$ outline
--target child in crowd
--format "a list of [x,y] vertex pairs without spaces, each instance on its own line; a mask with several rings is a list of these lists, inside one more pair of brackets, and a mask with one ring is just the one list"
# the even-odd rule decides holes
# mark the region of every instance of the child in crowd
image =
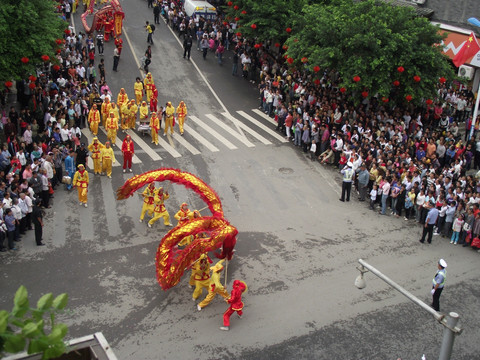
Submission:
[[374,210],[376,199],[377,198],[378,186],[377,184],[374,184],[372,189],[370,192],[370,209],[373,210]]

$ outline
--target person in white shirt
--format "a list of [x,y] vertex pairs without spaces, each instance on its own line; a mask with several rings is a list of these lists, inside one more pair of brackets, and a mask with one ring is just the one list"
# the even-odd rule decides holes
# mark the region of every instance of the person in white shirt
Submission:
[[66,123],[60,131],[61,139],[64,144],[68,142],[70,139],[70,132]]
[[16,156],[23,168],[26,165],[27,161],[26,162],[26,157],[23,149],[21,148],[16,154]]

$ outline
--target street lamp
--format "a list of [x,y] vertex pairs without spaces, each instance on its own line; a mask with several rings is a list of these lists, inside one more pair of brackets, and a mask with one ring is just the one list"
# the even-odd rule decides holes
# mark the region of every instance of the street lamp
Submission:
[[[479,87],[477,92],[477,96],[475,105],[474,110],[471,127],[470,132],[470,138],[471,138],[474,132],[475,124],[477,119],[478,113],[479,104],[480,96],[480,81],[479,83]],[[472,17],[468,19],[468,22],[475,26],[480,27],[480,20],[477,19],[473,17]]]
[[360,271],[360,275],[355,279],[355,286],[360,289],[366,288],[366,284],[363,273],[370,272],[377,276],[399,292],[431,314],[436,320],[444,326],[443,337],[439,356],[438,360],[450,360],[451,358],[452,351],[455,335],[460,335],[464,330],[456,326],[460,317],[456,312],[451,312],[447,315],[443,315],[442,313],[438,312],[429,306],[405,289],[375,268],[361,259],[357,260],[361,264],[361,268],[356,268]]

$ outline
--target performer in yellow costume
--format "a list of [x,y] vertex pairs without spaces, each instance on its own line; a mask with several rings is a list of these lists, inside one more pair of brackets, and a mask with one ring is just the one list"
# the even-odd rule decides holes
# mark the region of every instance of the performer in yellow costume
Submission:
[[[119,119],[120,117],[120,112],[118,107],[115,102],[111,102],[110,110],[108,114],[109,115],[110,115],[111,112],[114,112],[116,118]],[[111,116],[107,116],[109,117]]]
[[182,136],[184,132],[184,124],[187,113],[187,109],[185,104],[184,101],[180,101],[180,103],[176,110],[179,127],[180,133]]
[[132,98],[131,103],[129,117],[129,128],[130,128],[134,129],[136,125],[137,114],[138,112],[138,107],[134,100]]
[[104,146],[100,141],[99,142],[97,137],[93,137],[93,141],[90,145],[89,143],[88,149],[91,153],[91,157],[93,161],[94,167],[94,175],[101,174],[102,170],[101,160],[102,160],[101,152],[104,147]]
[[190,220],[194,218],[194,212],[190,211],[187,203],[182,203],[180,209],[174,216],[174,218],[178,220],[178,226],[182,225],[189,220]]
[[122,105],[121,110],[121,128],[123,133],[124,131],[129,129],[129,127],[130,119],[129,121],[131,106],[131,102],[129,101]]
[[210,269],[212,272],[210,279],[208,290],[208,293],[205,299],[198,304],[197,307],[198,311],[200,311],[209,304],[214,298],[218,294],[226,300],[230,297],[229,293],[226,291],[220,280],[221,272],[224,268],[223,264],[226,259],[223,259],[219,261]]
[[152,143],[155,143],[153,144],[158,145],[158,133],[160,129],[160,125],[159,120],[157,116],[157,113],[153,112],[151,117],[149,127],[150,125],[151,131]]
[[148,186],[143,192],[142,194],[143,198],[143,204],[139,221],[142,222],[146,213],[148,213],[149,216],[153,216],[154,210],[154,203],[155,197],[157,193],[157,188],[156,190],[155,185],[152,181]]
[[148,223],[148,227],[152,228],[152,226],[159,218],[163,217],[165,226],[173,226],[170,222],[170,216],[164,205],[164,201],[169,198],[169,196],[168,192],[163,193],[163,187],[160,187],[154,201],[154,216]]
[[[202,254],[199,259],[192,267],[192,276],[189,283],[190,285],[195,285],[195,289],[192,297],[195,302],[203,292],[203,288],[206,288],[208,292],[210,280],[210,265],[209,260],[206,254]],[[192,284],[192,277],[194,283]]]
[[105,148],[103,148],[101,153],[102,157],[102,172],[105,172],[108,178],[111,178],[112,170],[112,164],[116,162],[116,160],[114,154],[113,149],[110,145],[110,143],[108,140],[105,144]]
[[172,105],[171,102],[167,102],[167,105],[165,109],[165,121],[164,136],[166,136],[169,128],[170,128],[172,136],[174,132],[173,125],[175,109]]
[[120,109],[121,109],[123,105],[127,103],[129,101],[127,93],[126,93],[124,88],[121,88],[120,92],[117,97],[117,104],[119,108]]
[[146,101],[143,101],[139,109],[140,117],[140,122],[146,122],[148,117],[149,111]]
[[100,122],[100,113],[98,109],[97,111],[97,106],[98,105],[94,104],[88,115],[88,121],[90,125],[90,129],[95,137],[98,133],[98,126]]
[[89,206],[87,204],[87,196],[89,180],[88,172],[85,169],[84,165],[80,164],[79,166],[78,164],[78,170],[75,174],[73,180],[73,186],[77,187],[78,194],[78,198],[80,203],[80,205],[84,205],[85,207]]
[[110,116],[107,121],[106,125],[107,133],[107,138],[109,139],[113,146],[115,146],[117,134],[118,126],[118,117],[116,117],[114,112],[112,111],[111,110],[110,115]]
[[105,97],[104,101],[102,104],[101,108],[102,120],[102,124],[105,129],[105,127],[106,121],[109,116],[111,105],[111,103],[108,97]]
[[134,90],[136,101],[136,102],[139,106],[143,98],[143,94],[144,86],[139,77],[137,77],[134,86]]
[[152,74],[149,72],[144,80],[144,87],[146,92],[147,102],[150,103],[150,100],[153,95],[153,88],[154,82]]

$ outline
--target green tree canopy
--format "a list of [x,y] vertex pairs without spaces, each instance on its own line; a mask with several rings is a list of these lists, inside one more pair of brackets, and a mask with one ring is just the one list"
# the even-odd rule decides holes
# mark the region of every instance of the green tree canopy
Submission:
[[[1,51],[0,62],[0,81],[15,79],[16,80],[26,77],[29,73],[34,73],[36,66],[42,62],[41,55],[47,55],[53,60],[57,48],[56,39],[62,38],[64,29],[67,28],[67,23],[61,19],[58,13],[55,13],[55,3],[51,0],[2,0],[0,8],[0,47]],[[20,61],[24,57],[28,58],[29,62],[25,64]]]
[[[314,4],[305,6],[302,12],[296,16],[291,35],[287,41],[288,54],[298,65],[303,57],[308,59],[308,67],[313,70],[315,66],[337,70],[342,78],[341,86],[354,93],[357,101],[362,98],[361,93],[366,91],[371,96],[377,94],[379,98],[385,97],[398,103],[406,102],[406,96],[410,95],[413,102],[418,103],[423,98],[434,98],[439,77],[454,79],[454,72],[446,56],[442,54],[440,44],[442,36],[438,34],[438,28],[430,23],[426,18],[417,17],[411,7],[397,7],[370,0],[355,2],[351,0],[334,0],[328,5]],[[360,77],[360,82],[353,81],[356,76]]]

